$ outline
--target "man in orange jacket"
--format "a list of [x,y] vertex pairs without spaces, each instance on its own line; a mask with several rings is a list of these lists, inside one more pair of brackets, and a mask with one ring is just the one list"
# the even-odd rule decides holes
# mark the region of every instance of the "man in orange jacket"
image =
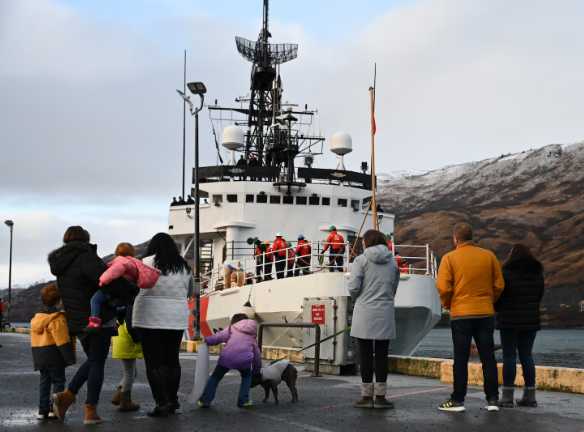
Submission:
[[311,256],[312,251],[310,243],[306,240],[302,234],[298,236],[298,241],[295,252],[296,252],[296,275],[303,274],[310,274],[310,270]]
[[468,363],[472,339],[474,338],[482,362],[484,386],[487,402],[487,411],[498,411],[498,387],[497,366],[494,354],[494,305],[504,289],[504,281],[499,261],[491,251],[479,247],[472,242],[473,236],[471,225],[459,222],[454,228],[453,239],[456,249],[448,253],[443,257],[439,268],[437,285],[443,307],[450,310],[451,325],[454,348],[454,363],[453,367],[454,389],[450,399],[440,405],[439,410],[457,412],[464,411],[464,401],[467,389],[468,373]]
[[277,233],[274,241],[271,247],[271,252],[275,260],[276,274],[278,279],[285,277],[285,272],[287,260],[287,253],[286,251],[288,247],[287,243],[283,237],[282,233]]
[[324,255],[326,251],[330,249],[329,256],[329,266],[331,272],[338,271],[343,272],[344,260],[345,244],[345,240],[343,236],[337,232],[336,226],[332,225],[329,230],[330,232],[326,240],[322,253]]

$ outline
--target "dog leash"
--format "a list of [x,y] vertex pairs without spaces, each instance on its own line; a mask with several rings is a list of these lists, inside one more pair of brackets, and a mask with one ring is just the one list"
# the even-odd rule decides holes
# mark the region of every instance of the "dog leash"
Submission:
[[[344,329],[332,335],[325,337],[327,338],[321,339],[317,344],[316,342],[299,350],[298,352],[302,352],[306,350],[314,347],[317,345],[321,344],[326,341],[331,339],[344,333],[350,331],[351,327],[349,326]],[[288,357],[282,357],[282,358],[275,360],[272,361],[271,364],[275,363],[282,360],[284,360]]]

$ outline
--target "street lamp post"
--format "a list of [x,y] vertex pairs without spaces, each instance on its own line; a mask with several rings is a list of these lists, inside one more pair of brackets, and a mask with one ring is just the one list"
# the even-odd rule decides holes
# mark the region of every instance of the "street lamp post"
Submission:
[[202,110],[204,102],[204,96],[206,92],[206,86],[201,82],[191,82],[186,85],[192,94],[200,96],[200,105],[195,107],[189,96],[177,89],[177,91],[188,105],[191,113],[195,118],[195,144],[194,155],[195,159],[194,164],[194,182],[195,186],[194,197],[195,204],[194,205],[194,255],[193,262],[195,275],[194,273],[195,310],[196,314],[195,325],[195,338],[200,340],[200,295],[201,291],[200,286],[200,239],[199,216],[200,203],[199,182],[199,177],[198,173],[199,169],[199,120],[198,113]]
[[5,225],[9,227],[10,231],[9,257],[9,265],[8,288],[8,303],[10,309],[11,303],[11,283],[12,265],[13,243],[13,232],[14,222],[11,220],[5,220]]

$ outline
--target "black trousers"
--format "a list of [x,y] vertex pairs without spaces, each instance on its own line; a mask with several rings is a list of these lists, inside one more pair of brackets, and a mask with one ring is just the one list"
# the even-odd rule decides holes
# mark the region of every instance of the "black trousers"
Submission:
[[330,267],[329,271],[333,272],[336,271],[343,272],[344,261],[344,257],[343,252],[339,252],[338,254],[331,251],[329,257],[329,267]]
[[286,264],[286,259],[278,256],[276,256],[276,260],[275,264],[276,270],[276,274],[278,279],[283,278],[287,275],[285,274]]
[[272,269],[273,265],[272,264],[272,260],[267,260],[264,262],[264,266],[263,270],[264,274],[264,279],[268,280],[272,278]]
[[296,259],[295,272],[296,275],[303,274],[310,274],[310,257],[308,256],[303,256],[305,257],[300,257]]
[[495,324],[494,317],[487,317],[485,318],[457,319],[451,321],[452,336],[454,348],[454,362],[453,366],[454,386],[454,390],[452,394],[452,400],[463,403],[467,392],[468,372],[468,363],[470,352],[471,342],[474,338],[482,364],[484,384],[484,390],[487,400],[498,400],[498,379],[497,366],[494,353],[494,332]]
[[148,380],[154,400],[159,407],[163,407],[169,404],[178,404],[178,390],[180,385],[181,369],[179,358],[179,352],[183,334],[183,330],[140,329],[142,345]]
[[387,379],[388,369],[388,360],[389,340],[381,340],[361,339],[357,338],[358,342],[360,361],[360,370],[363,383],[372,383],[374,372],[377,383],[385,383]]

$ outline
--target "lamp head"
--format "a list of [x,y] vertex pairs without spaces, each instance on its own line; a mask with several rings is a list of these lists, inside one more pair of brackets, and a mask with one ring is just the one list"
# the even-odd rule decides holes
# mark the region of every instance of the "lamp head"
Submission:
[[191,82],[187,84],[187,86],[191,92],[192,93],[198,95],[203,95],[207,92],[206,87],[203,82]]
[[5,222],[4,222],[6,226],[11,227],[9,228],[13,227],[14,223],[12,220],[5,220]]

